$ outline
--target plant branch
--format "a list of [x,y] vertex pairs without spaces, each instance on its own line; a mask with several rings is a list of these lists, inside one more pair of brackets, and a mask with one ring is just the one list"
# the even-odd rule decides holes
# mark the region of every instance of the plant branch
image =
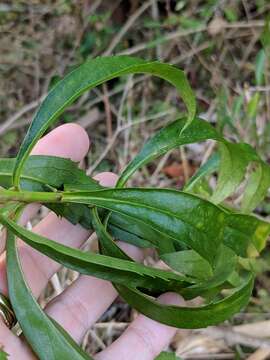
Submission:
[[15,201],[25,203],[32,203],[36,202],[47,203],[51,203],[60,202],[62,198],[62,194],[61,193],[51,192],[41,192],[21,191],[5,190],[1,190],[0,193],[0,204],[2,203],[6,203],[10,201]]

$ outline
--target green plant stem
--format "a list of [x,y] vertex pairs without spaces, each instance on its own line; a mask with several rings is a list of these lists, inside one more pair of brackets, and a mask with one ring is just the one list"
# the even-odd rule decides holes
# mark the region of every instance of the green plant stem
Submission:
[[32,203],[36,202],[47,203],[51,203],[60,202],[62,198],[62,194],[60,193],[46,192],[39,192],[21,191],[5,190],[1,190],[0,193],[0,204],[2,203],[6,203],[10,201],[13,201],[25,203]]

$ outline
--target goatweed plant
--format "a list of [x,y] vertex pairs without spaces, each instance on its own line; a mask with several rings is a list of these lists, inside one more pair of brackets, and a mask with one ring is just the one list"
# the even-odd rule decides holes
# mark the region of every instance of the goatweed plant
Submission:
[[[248,144],[229,142],[207,122],[197,117],[195,98],[184,73],[171,65],[123,56],[115,56],[89,60],[69,74],[52,89],[37,112],[15,159],[0,159],[0,199],[1,205],[0,222],[7,230],[7,269],[10,300],[23,333],[34,351],[40,359],[89,359],[60,326],[43,312],[28,288],[22,272],[16,246],[15,235],[37,250],[63,265],[84,274],[111,281],[124,300],[140,312],[162,323],[181,328],[201,328],[222,322],[241,310],[248,302],[252,291],[254,278],[250,264],[252,257],[257,256],[264,247],[270,230],[270,224],[250,213],[264,197],[270,184],[270,168]],[[56,121],[66,108],[84,92],[118,76],[135,73],[148,73],[164,79],[176,87],[186,106],[187,114],[166,126],[148,140],[136,157],[124,169],[115,188],[105,188],[89,177],[70,160],[48,156],[30,156],[31,149],[43,135]],[[210,158],[191,179],[182,191],[171,189],[141,188],[126,188],[125,184],[138,169],[174,148],[187,144],[204,141],[210,138],[218,142],[219,153]],[[36,202],[43,204],[60,216],[97,232],[100,254],[84,252],[60,244],[29,231],[17,223],[18,216],[26,204]],[[136,263],[117,246],[115,238],[142,247],[153,247],[163,261],[168,264],[172,271],[161,270]],[[205,304],[197,307],[181,307],[157,303],[154,298],[165,291],[177,292],[187,300],[199,296],[205,299]],[[207,199],[192,193],[199,181],[214,171],[218,171],[217,185]],[[229,208],[221,203],[232,194],[247,177],[243,192],[240,210]]]

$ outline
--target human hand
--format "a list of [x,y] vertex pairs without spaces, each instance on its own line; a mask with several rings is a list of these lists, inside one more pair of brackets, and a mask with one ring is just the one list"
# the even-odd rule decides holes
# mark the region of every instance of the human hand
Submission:
[[[81,275],[74,283],[47,305],[45,311],[65,328],[68,333],[74,338],[76,342],[80,343],[85,333],[112,303],[117,296],[117,292],[109,282],[89,276]],[[98,360],[120,360],[124,359],[135,360],[152,360],[165,348],[176,330],[168,326],[160,324],[140,314],[131,324],[118,340],[94,357]],[[81,161],[87,153],[89,148],[89,141],[87,133],[79,126],[75,124],[68,124],[59,127],[40,140],[31,154],[51,155],[69,158],[77,162]],[[38,298],[53,274],[59,270],[60,265],[35,250],[24,243],[19,243],[19,253],[23,271],[26,279],[35,297]],[[66,220],[58,218],[54,213],[50,213],[38,224],[33,228],[34,232],[51,239],[72,247],[80,247],[90,235],[88,231],[79,225],[74,226]],[[27,344],[23,339],[16,336],[8,329],[0,316],[0,348],[10,355],[8,360],[27,360],[36,359]],[[5,253],[3,247],[0,259],[0,293],[8,296]],[[115,174],[106,172],[97,175],[96,179],[104,186],[113,186],[117,178]],[[24,225],[34,216],[38,209],[38,205],[29,205],[24,212],[20,221]],[[120,243],[121,248],[135,259],[140,260],[142,255],[139,249],[125,243]],[[162,295],[159,300],[167,304],[177,304],[182,303],[178,295],[171,293]],[[5,243],[3,235],[0,244]]]

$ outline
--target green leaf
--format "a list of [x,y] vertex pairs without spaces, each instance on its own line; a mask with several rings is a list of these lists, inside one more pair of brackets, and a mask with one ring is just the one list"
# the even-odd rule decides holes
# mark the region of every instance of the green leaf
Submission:
[[260,86],[261,85],[262,85],[264,81],[265,71],[266,55],[264,50],[262,49],[261,49],[256,56],[255,65],[255,70],[256,84]]
[[141,248],[147,248],[152,247],[152,245],[150,241],[148,241],[141,237],[127,230],[121,229],[120,227],[109,224],[109,230],[113,237],[117,239],[131,244],[137,246]]
[[[137,246],[141,244],[145,247],[156,247],[160,253],[167,253],[175,250],[171,238],[164,233],[160,233],[160,232],[151,227],[147,224],[132,217],[124,215],[123,213],[119,214],[119,213],[114,212],[110,214],[109,223],[109,229],[118,229],[117,235],[122,236],[117,239],[125,241],[127,236],[128,241]],[[158,239],[158,244],[156,240],[156,239]],[[143,241],[143,243],[140,242]]]
[[268,236],[270,233],[270,223],[264,221],[254,216],[247,215],[243,214],[233,213],[229,213],[226,219],[227,225],[224,234],[224,244],[229,247],[238,255],[243,257],[247,257],[248,255],[247,251],[252,243],[259,253],[265,247]]
[[257,165],[256,169],[251,174],[248,180],[244,193],[242,201],[242,211],[246,213],[250,212],[257,207],[257,206],[265,197],[270,186],[270,170],[269,165],[261,161]]
[[220,164],[220,156],[218,153],[214,153],[197,171],[189,180],[185,185],[183,190],[188,192],[193,190],[193,188],[201,179],[217,170]]
[[16,246],[15,236],[8,230],[7,249],[7,273],[10,299],[17,318],[24,335],[39,359],[43,360],[68,359],[73,360],[92,359],[79,348],[68,334],[58,325],[56,326],[42,310],[26,284],[21,269]]
[[270,15],[268,14],[265,19],[265,23],[263,31],[260,38],[262,44],[266,53],[267,57],[269,57],[270,55]]
[[60,244],[27,230],[9,219],[0,214],[0,222],[3,224],[15,234],[28,244],[34,248],[65,266],[86,275],[96,276],[102,279],[124,284],[131,282],[136,286],[149,289],[166,291],[173,290],[177,291],[183,287],[188,285],[185,278],[181,276],[168,271],[148,267],[129,260],[121,260],[112,257],[91,253],[85,253],[80,250],[71,248]]
[[145,315],[159,322],[175,327],[192,329],[201,328],[217,324],[224,321],[240,311],[248,303],[253,287],[253,275],[248,275],[239,288],[236,288],[232,295],[230,295],[219,301],[200,307],[183,307],[171,305],[164,305],[159,303],[155,300],[136,289],[132,289],[121,285],[116,285],[116,288],[123,299],[129,303],[134,308]]
[[216,188],[211,198],[214,203],[219,203],[236,190],[241,183],[245,175],[246,169],[248,164],[250,160],[249,155],[253,153],[253,149],[247,144],[238,144],[230,143],[226,141],[226,142],[220,144],[219,148],[221,153],[220,169],[218,181]]
[[8,359],[9,353],[8,355],[5,351],[1,350],[0,351],[0,360],[8,360]]
[[255,92],[252,96],[247,105],[247,114],[251,119],[256,118],[257,110],[258,112],[258,107],[260,99],[260,94],[259,92]]
[[[223,243],[234,251],[238,255],[244,257],[248,256],[248,249],[252,243],[259,252],[264,248],[270,231],[270,224],[255,216],[236,213],[224,208],[226,218],[223,239]],[[154,232],[149,232],[149,227],[148,227],[141,223],[136,222],[133,218],[124,216],[122,214],[112,213],[108,221],[108,229],[111,230],[111,224],[118,226],[121,232],[120,240],[125,241],[125,236],[129,236],[129,230],[132,234],[130,241],[133,245],[138,245],[143,240],[149,239],[145,245],[145,247],[159,246],[157,244],[153,244],[153,240],[158,234]],[[176,251],[173,247],[172,251],[159,251],[160,255]],[[161,242],[168,241],[168,238],[164,237]],[[184,250],[183,246],[180,250]]]
[[[199,328],[218,323],[226,319],[241,309],[248,302],[253,285],[253,279],[250,274],[242,283],[240,288],[235,289],[234,293],[221,301],[201,307],[195,308],[163,305],[158,303],[153,299],[134,288],[132,284],[130,286],[114,285],[122,297],[130,304],[139,311],[149,317],[165,324],[181,328]],[[94,225],[101,243],[101,251],[107,254],[124,259],[128,256],[121,251],[108,235],[105,228],[100,221],[97,211],[94,208],[93,213]],[[227,257],[231,255],[231,251],[224,246],[223,252],[219,257],[219,263],[217,267],[217,277],[222,277],[224,271],[229,273],[231,269],[226,269],[225,265],[231,265],[227,261]]]
[[196,109],[195,99],[184,72],[171,65],[155,62],[150,62],[135,58],[126,56],[115,56],[111,57],[105,57],[93,59],[86,62],[73,71],[55,85],[46,98],[40,107],[30,127],[17,156],[13,177],[13,183],[15,187],[19,187],[21,172],[25,162],[32,149],[38,140],[45,132],[57,119],[66,108],[79,97],[82,93],[99,85],[109,80],[123,75],[137,73],[146,73],[154,75],[163,79],[175,86],[183,99],[186,105],[188,112],[187,122],[183,129],[191,123],[195,115]]
[[173,269],[183,274],[200,279],[207,279],[213,275],[212,269],[208,262],[194,251],[192,250],[185,250],[181,251],[164,254],[161,257],[162,260]]
[[124,185],[134,172],[144,165],[173,149],[182,145],[204,141],[208,139],[212,139],[222,141],[222,137],[216,131],[209,123],[199,118],[195,118],[188,128],[183,132],[184,127],[187,122],[187,118],[180,118],[164,127],[147,142],[139,153],[128,165],[123,172],[118,182],[117,187],[123,187]]
[[[96,181],[86,175],[85,171],[79,169],[76,163],[68,159],[59,157],[49,156],[33,155],[28,158],[22,171],[20,182],[20,186],[22,190],[35,191],[47,191],[50,189],[62,189],[67,184],[75,186],[84,185],[85,189],[92,190],[103,188]],[[12,175],[15,165],[16,159],[0,159],[0,186],[7,188],[12,187]]]
[[229,277],[233,272],[235,270],[237,257],[236,255],[229,247],[222,245],[219,253],[217,259],[216,267],[215,267],[213,275],[207,279],[190,286],[183,290],[181,293],[186,299],[190,299],[199,296],[203,296],[204,298],[204,293],[207,293],[220,286],[225,282],[226,282]]
[[[102,188],[98,182],[86,175],[85,171],[79,169],[76,163],[68,159],[58,157],[34,155],[28,158],[22,171],[20,182],[20,186],[22,190],[35,191],[62,190],[64,188],[72,190],[74,186],[89,190],[93,190]],[[92,229],[92,222],[91,213],[86,205],[78,204],[47,204],[46,206],[57,214],[57,215],[65,218],[74,224],[80,224],[87,229]],[[0,159],[0,187],[9,188],[12,186],[12,175],[16,159]]]
[[175,355],[177,354],[170,352],[162,352],[154,359],[157,360],[182,360],[177,356]]
[[[214,203],[219,203],[229,196],[236,190],[243,180],[245,175],[248,164],[252,162],[261,163],[262,161],[254,150],[250,145],[243,143],[238,144],[227,142],[208,122],[196,117],[186,130],[183,133],[182,130],[186,122],[186,118],[181,118],[171,123],[162,129],[149,140],[148,140],[139,153],[126,167],[118,181],[117,187],[122,188],[135,171],[172,149],[182,145],[204,141],[210,139],[218,141],[221,156],[217,155],[209,160],[191,179],[184,189],[190,191],[195,184],[204,176],[217,168],[219,163],[219,173],[218,182],[211,199]],[[261,196],[257,199],[261,200],[265,194],[267,184],[263,187],[258,180],[258,186],[261,185]],[[270,171],[269,165],[265,165],[264,172]]]
[[[213,265],[215,262],[223,236],[225,215],[223,211],[209,202],[193,195],[174,190],[160,189],[135,189],[109,189],[93,192],[63,193],[62,197],[62,201],[72,203],[81,203],[98,206],[133,218],[135,220],[148,226],[161,234],[181,244],[185,244],[197,252],[206,259]],[[158,247],[162,245],[159,238],[153,239]],[[214,223],[211,219],[215,219]]]

